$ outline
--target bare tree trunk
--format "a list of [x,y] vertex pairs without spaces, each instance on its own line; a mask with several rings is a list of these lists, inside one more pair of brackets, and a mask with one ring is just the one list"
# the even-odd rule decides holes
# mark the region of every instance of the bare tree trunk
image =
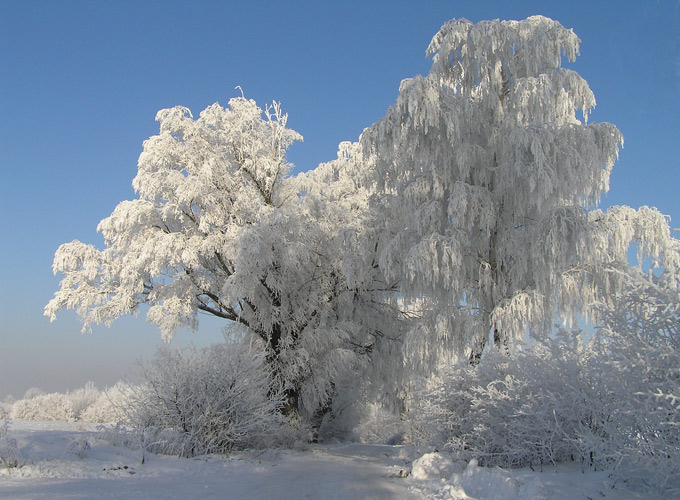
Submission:
[[497,329],[494,329],[494,344],[497,349],[502,352],[507,354],[508,348],[508,339],[506,335],[501,332]]
[[483,351],[486,344],[486,339],[482,339],[475,345],[473,345],[470,353],[468,359],[468,364],[471,366],[475,366],[480,363]]
[[299,409],[299,391],[296,389],[287,389],[285,392],[287,402],[283,407],[281,411],[283,415],[287,417],[291,417],[297,414]]
[[[468,365],[475,366],[479,364],[481,360],[482,354],[487,342],[487,338],[482,338],[478,344],[473,346],[468,359]],[[494,346],[501,352],[507,353],[508,349],[508,341],[507,336],[494,327],[494,333],[493,337],[494,341]]]
[[[269,352],[267,356],[267,361],[274,373],[274,379],[283,382],[283,378],[281,371],[279,356],[280,356],[280,343],[283,331],[281,325],[277,323],[272,326],[272,330],[268,338],[268,346]],[[299,387],[286,388],[284,392],[287,401],[281,410],[282,414],[287,417],[297,414],[299,409]]]

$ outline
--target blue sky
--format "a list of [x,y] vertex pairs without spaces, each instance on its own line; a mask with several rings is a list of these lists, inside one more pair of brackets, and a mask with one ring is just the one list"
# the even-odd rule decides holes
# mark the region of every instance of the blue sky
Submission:
[[[0,261],[0,399],[10,393],[20,397],[29,386],[58,392],[81,386],[90,379],[105,386],[130,373],[134,359],[151,356],[161,335],[142,318],[123,318],[111,328],[95,328],[92,335],[80,336],[76,314],[65,312],[52,324],[41,313],[60,282],[50,271],[54,251],[62,243],[76,239],[102,246],[95,227],[121,200],[135,197],[131,185],[143,140],[157,133],[156,111],[182,104],[197,114],[208,105],[238,95],[237,84],[261,105],[277,99],[289,115],[289,125],[306,139],[291,148],[289,158],[300,172],[334,158],[339,141],[356,139],[363,129],[379,119],[395,100],[400,80],[430,70],[424,51],[438,28],[450,18],[487,19],[521,19],[538,13],[558,20],[582,38],[581,56],[571,67],[587,79],[599,102],[590,121],[609,121],[620,127],[626,141],[603,204],[653,205],[672,217],[672,227],[680,227],[678,168],[680,155],[680,4],[677,0],[557,1],[524,2],[520,1],[244,2],[0,1]],[[204,317],[198,333],[182,332],[176,342],[206,344],[219,340],[221,323]]]

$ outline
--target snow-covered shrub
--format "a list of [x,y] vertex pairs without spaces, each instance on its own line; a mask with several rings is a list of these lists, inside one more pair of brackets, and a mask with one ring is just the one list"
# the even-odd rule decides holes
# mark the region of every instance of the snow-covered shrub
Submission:
[[0,466],[7,469],[19,467],[23,464],[22,456],[17,446],[16,440],[8,436],[8,424],[6,420],[0,420]]
[[227,453],[233,448],[260,447],[272,444],[283,419],[280,412],[284,399],[282,391],[272,383],[271,374],[267,371],[264,356],[241,344],[224,344],[203,348],[191,347],[177,350],[166,346],[159,349],[152,360],[142,365],[143,382],[131,392],[126,412],[127,422],[136,430],[144,450],[182,456],[193,456],[211,453]]
[[510,356],[494,351],[489,352],[476,367],[461,363],[443,371],[425,391],[425,396],[413,405],[411,439],[436,445],[446,441],[447,446],[464,458],[478,460],[480,464],[513,467],[544,464],[576,459],[591,462],[590,450],[582,448],[579,438],[585,425],[598,440],[606,439],[601,428],[593,424],[602,420],[598,405],[591,404],[595,394],[583,381],[584,367],[589,358],[588,350],[576,333],[560,332],[554,337],[546,338],[515,352]]
[[606,395],[609,425],[617,431],[617,476],[630,482],[647,483],[668,494],[680,492],[680,280],[678,274],[667,271],[658,276],[646,276],[638,270],[632,268],[628,274],[625,292],[613,305],[602,309],[602,326],[594,340],[597,346],[592,373],[599,367],[597,383],[603,388],[603,399]]
[[72,410],[76,419],[81,421],[82,415],[90,406],[96,402],[100,395],[100,391],[93,382],[88,382],[84,387],[71,391],[67,392],[66,396],[70,401]]
[[91,449],[91,445],[88,439],[82,436],[78,436],[80,437],[74,438],[68,446],[66,451],[71,454],[80,459],[85,459],[90,455]]
[[76,420],[95,423],[114,423],[120,419],[120,412],[116,410],[126,404],[129,391],[129,384],[119,382],[115,386],[104,391],[99,391],[93,382],[88,382],[84,387],[65,393],[53,393],[47,394],[38,388],[32,388],[27,391],[23,399],[17,400],[11,397],[6,398],[0,405],[0,418],[23,420],[63,421],[72,421]]
[[401,444],[403,440],[405,431],[405,427],[399,415],[377,403],[367,403],[362,409],[358,425],[354,429],[355,438],[360,442],[367,443]]
[[583,342],[581,333],[563,331],[506,354],[492,350],[484,355],[478,366],[462,363],[440,371],[411,402],[409,439],[418,442],[447,447],[463,458],[478,460],[480,464],[513,467],[577,460],[585,466],[612,469],[618,478],[635,487],[650,486],[665,495],[680,492],[680,292],[674,275],[646,276],[633,269],[626,273],[625,292],[609,305],[601,306],[600,322],[602,326],[589,343]]
[[124,409],[133,390],[132,386],[128,383],[124,382],[118,382],[112,387],[106,389],[100,392],[96,400],[85,409],[80,415],[80,420],[93,423],[115,423],[124,419]]
[[71,400],[65,394],[55,393],[49,393],[36,396],[30,399],[25,399],[19,400],[13,403],[10,414],[10,418],[14,420],[47,421],[74,421],[76,417],[71,404]]
[[266,436],[262,443],[264,445],[292,449],[303,450],[308,448],[310,443],[314,441],[315,430],[307,419],[302,418],[298,415],[290,415],[282,420],[275,429],[276,435]]
[[0,403],[0,420],[4,420],[8,419],[11,411],[11,405],[17,400],[13,396],[9,395]]
[[114,446],[128,448],[134,450],[139,450],[143,441],[140,437],[140,433],[135,429],[125,425],[122,421],[120,421],[110,426],[104,425],[98,426],[98,431],[97,438]]

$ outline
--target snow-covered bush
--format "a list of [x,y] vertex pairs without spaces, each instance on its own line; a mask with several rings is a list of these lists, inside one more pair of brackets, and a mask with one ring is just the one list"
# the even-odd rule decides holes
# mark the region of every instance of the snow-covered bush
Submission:
[[0,466],[7,469],[19,467],[24,464],[15,439],[9,437],[9,426],[6,420],[0,420]]
[[8,419],[10,414],[12,405],[16,400],[13,396],[9,395],[0,403],[0,420],[4,420]]
[[47,421],[72,421],[76,420],[76,415],[73,410],[72,403],[70,399],[67,395],[58,393],[50,393],[36,396],[30,399],[24,399],[14,402],[11,407],[10,418],[14,420]]
[[680,327],[680,297],[675,276],[667,272],[658,277],[644,275],[632,268],[626,273],[624,293],[611,305],[601,307],[601,327],[589,343],[582,341],[583,334],[563,331],[506,354],[493,350],[484,355],[479,365],[460,364],[441,371],[411,402],[409,438],[414,441],[446,446],[462,458],[478,460],[480,464],[516,467],[576,460],[587,466],[613,470],[617,478],[635,486],[648,485],[665,494],[680,491]]
[[411,436],[413,440],[440,444],[443,439],[449,448],[468,459],[476,458],[480,464],[513,467],[545,464],[574,459],[591,462],[590,450],[583,449],[579,438],[587,422],[594,423],[589,428],[598,439],[606,439],[595,424],[602,418],[597,412],[599,406],[590,404],[595,394],[581,379],[590,354],[576,333],[560,332],[557,336],[543,339],[524,349],[513,352],[511,356],[494,351],[489,352],[476,367],[465,362],[445,370],[431,382],[424,399],[414,404]]
[[26,391],[24,399],[16,400],[10,396],[0,403],[0,418],[23,420],[61,421],[80,421],[96,423],[115,423],[121,419],[120,409],[126,404],[130,391],[130,385],[121,381],[113,387],[100,392],[93,382],[88,382],[84,387],[64,393],[53,393],[47,394],[38,388],[32,388]]
[[101,394],[99,390],[93,382],[88,382],[84,387],[71,391],[67,392],[66,396],[70,401],[71,407],[76,420],[82,420],[82,415],[91,405],[95,403]]
[[404,423],[396,412],[391,411],[376,403],[366,403],[362,408],[358,423],[354,429],[355,438],[360,442],[367,443],[401,444],[404,438],[405,428]]
[[627,274],[625,291],[615,304],[602,310],[602,327],[595,338],[597,354],[590,371],[598,374],[596,383],[602,387],[602,397],[606,402],[610,425],[617,430],[617,468],[619,477],[648,483],[667,493],[680,492],[680,275],[667,270],[659,276],[646,276],[637,269],[631,269]]
[[185,456],[193,456],[211,453],[227,453],[233,448],[260,447],[272,444],[283,419],[280,410],[284,402],[283,392],[272,382],[271,373],[267,371],[263,353],[242,344],[224,344],[203,348],[191,347],[182,349],[163,346],[152,360],[142,365],[143,382],[131,392],[126,412],[128,424],[132,426],[140,438],[143,448],[148,451]]
[[94,423],[115,423],[121,421],[124,417],[124,409],[133,390],[132,386],[128,383],[124,382],[118,382],[114,386],[101,391],[98,395],[97,399],[82,412],[79,417],[82,421]]
[[67,448],[66,452],[80,459],[89,458],[92,446],[89,440],[83,436],[79,436],[71,441]]
[[302,418],[297,415],[290,415],[277,423],[275,429],[275,435],[269,436],[263,436],[262,445],[273,446],[289,449],[303,450],[308,448],[309,444],[313,442],[315,435],[315,430],[307,419]]

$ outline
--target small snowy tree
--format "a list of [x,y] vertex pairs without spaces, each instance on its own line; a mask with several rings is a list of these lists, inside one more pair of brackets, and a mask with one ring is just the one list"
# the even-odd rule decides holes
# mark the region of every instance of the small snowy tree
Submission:
[[653,256],[660,265],[677,269],[678,263],[663,257],[672,239],[665,218],[654,209],[615,207],[606,212],[593,210],[609,183],[609,176],[623,138],[613,124],[586,122],[596,100],[583,77],[561,65],[563,55],[573,62],[579,50],[579,38],[557,22],[537,15],[522,21],[486,21],[475,24],[463,19],[447,22],[431,41],[426,53],[434,59],[429,75],[402,81],[398,99],[383,119],[362,133],[361,141],[388,211],[400,220],[379,261],[389,280],[400,280],[405,298],[426,303],[424,319],[409,337],[409,352],[418,354],[413,361],[430,366],[452,346],[460,353],[467,348],[471,362],[477,362],[491,333],[499,346],[527,332],[551,330],[557,316],[570,323],[578,312],[588,315],[593,301],[618,289],[622,269],[626,266],[629,243],[636,241],[642,254]]

